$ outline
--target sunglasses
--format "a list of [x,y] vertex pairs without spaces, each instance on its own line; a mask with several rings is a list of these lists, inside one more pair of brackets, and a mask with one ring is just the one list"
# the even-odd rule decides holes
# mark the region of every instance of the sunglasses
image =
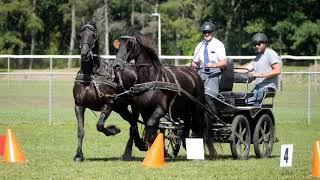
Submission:
[[254,43],[254,46],[260,46],[260,45],[265,43],[261,42],[257,42],[259,43]]
[[203,34],[208,34],[212,33],[212,31],[203,31]]

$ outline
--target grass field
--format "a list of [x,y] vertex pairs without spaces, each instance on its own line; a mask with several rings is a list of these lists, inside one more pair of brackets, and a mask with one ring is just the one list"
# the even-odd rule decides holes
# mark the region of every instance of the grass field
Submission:
[[[96,131],[95,125],[98,118],[90,111],[86,111],[86,120],[84,146],[83,146],[85,161],[79,164],[73,162],[77,144],[76,130],[77,126],[73,110],[72,81],[53,80],[52,89],[52,117],[53,125],[49,125],[48,120],[49,108],[48,97],[49,85],[48,81],[36,81],[20,78],[11,80],[8,84],[7,80],[0,80],[0,134],[4,134],[6,128],[12,128],[29,163],[23,165],[0,163],[0,179],[271,179],[310,179],[314,141],[320,140],[320,90],[312,85],[311,100],[311,125],[307,125],[307,77],[302,75],[285,77],[283,91],[277,93],[275,100],[275,108],[274,113],[276,118],[277,136],[280,142],[275,144],[272,158],[264,159],[256,159],[252,147],[249,160],[241,161],[232,159],[230,149],[226,143],[217,146],[220,156],[219,160],[209,161],[194,161],[186,160],[186,152],[182,149],[176,162],[167,162],[166,167],[159,169],[151,169],[143,168],[141,164],[146,152],[139,152],[135,147],[133,152],[134,160],[130,162],[123,162],[121,158],[128,135],[128,125],[118,115],[114,114],[109,118],[107,124],[114,124],[120,127],[122,132],[114,137],[107,137]],[[289,168],[279,168],[281,144],[293,144],[294,148],[293,166]]]
[[[271,179],[310,179],[313,151],[313,143],[320,138],[319,130],[320,128],[319,123],[307,127],[299,123],[277,123],[277,136],[281,142],[275,144],[272,158],[262,159],[256,159],[254,153],[251,151],[249,160],[240,161],[232,159],[230,150],[227,144],[217,145],[220,156],[218,160],[209,161],[209,160],[202,161],[186,160],[186,152],[181,149],[178,159],[173,162],[167,161],[165,167],[160,169],[152,169],[144,168],[141,163],[145,155],[145,152],[139,152],[135,147],[133,152],[134,160],[129,162],[122,161],[121,156],[123,152],[128,134],[128,125],[114,113],[108,123],[118,125],[122,130],[120,134],[114,137],[106,137],[102,134],[96,131],[94,118],[87,117],[85,130],[86,130],[83,149],[84,151],[85,161],[79,164],[73,162],[73,157],[75,153],[77,141],[76,132],[77,127],[75,122],[69,122],[57,124],[51,126],[46,123],[24,124],[0,124],[1,134],[5,133],[5,128],[12,128],[28,161],[25,165],[0,163],[0,178],[3,179]],[[294,148],[293,161],[293,166],[289,168],[280,168],[279,165],[280,148],[281,144],[293,144]]]

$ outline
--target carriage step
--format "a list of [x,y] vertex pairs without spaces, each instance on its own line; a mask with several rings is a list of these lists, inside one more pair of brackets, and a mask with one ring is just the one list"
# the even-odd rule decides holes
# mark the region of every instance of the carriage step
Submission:
[[231,128],[228,123],[228,126],[224,126],[224,125],[219,123],[215,123],[213,129],[212,127],[212,132],[211,134],[213,138],[216,142],[229,142],[229,138],[232,132]]
[[220,123],[213,123],[212,126],[214,128],[221,128],[228,127],[232,126],[229,124],[228,123],[226,127],[224,124]]
[[176,122],[169,120],[165,118],[161,118],[163,119],[160,119],[159,126],[160,129],[180,129],[184,128],[184,124],[183,126],[184,123],[181,119],[180,122]]

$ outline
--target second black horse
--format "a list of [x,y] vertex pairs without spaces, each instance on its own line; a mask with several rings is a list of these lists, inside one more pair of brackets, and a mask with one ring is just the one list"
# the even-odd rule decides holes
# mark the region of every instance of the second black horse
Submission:
[[[130,123],[130,136],[123,156],[124,160],[130,160],[133,142],[134,141],[139,150],[146,150],[145,145],[139,135],[137,124],[139,113],[132,108],[131,113],[128,108],[128,101],[121,101],[121,99],[114,100],[114,95],[120,91],[115,81],[114,71],[107,61],[101,61],[99,55],[99,47],[97,31],[95,24],[90,21],[82,26],[77,34],[77,37],[80,43],[79,47],[81,51],[81,63],[80,70],[77,74],[73,89],[73,94],[75,105],[75,111],[78,123],[78,145],[74,159],[74,161],[79,162],[84,160],[82,148],[82,144],[84,136],[84,117],[85,109],[88,108],[95,111],[102,111],[96,126],[98,131],[102,132],[107,136],[114,135],[120,132],[120,130],[114,126],[104,127],[105,122],[112,111],[119,113],[121,117]],[[122,73],[125,78],[130,83],[124,82],[128,87],[132,86],[136,79],[135,75],[133,70],[128,69]]]

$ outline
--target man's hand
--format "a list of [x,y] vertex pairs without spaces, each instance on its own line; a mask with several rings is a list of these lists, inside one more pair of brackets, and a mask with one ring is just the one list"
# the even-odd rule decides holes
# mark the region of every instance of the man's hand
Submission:
[[191,67],[196,68],[199,66],[193,61],[191,63]]
[[208,63],[206,67],[215,68],[217,67],[217,65],[213,63],[209,63],[209,65]]
[[259,78],[263,78],[265,76],[261,73],[252,72],[251,75],[254,77]]

